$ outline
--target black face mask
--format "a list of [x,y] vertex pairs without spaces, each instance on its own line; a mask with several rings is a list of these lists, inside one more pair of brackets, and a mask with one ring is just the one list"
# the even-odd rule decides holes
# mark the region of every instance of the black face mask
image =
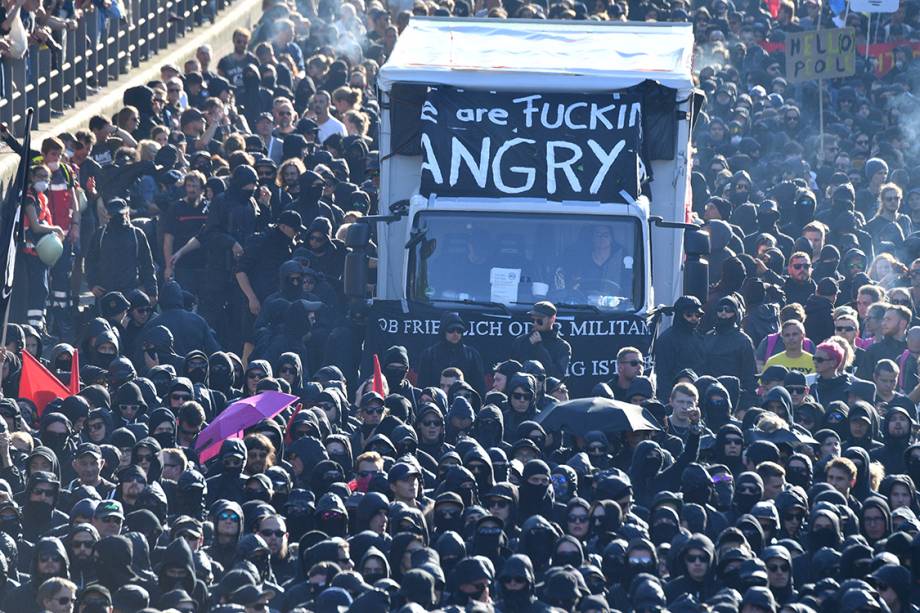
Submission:
[[502,585],[502,592],[503,600],[506,604],[508,610],[517,610],[521,609],[530,603],[530,591],[527,587],[517,590],[511,590]]
[[531,559],[535,568],[541,568],[548,564],[551,556],[554,542],[556,538],[555,534],[549,530],[541,529],[530,532],[524,546],[525,552]]
[[476,424],[475,428],[477,436],[476,437],[484,447],[491,447],[500,442],[502,434],[502,427],[496,420],[487,420]]
[[481,597],[485,590],[485,585],[479,585],[473,593],[468,593],[458,590],[456,593],[457,604],[465,605],[470,602],[477,601]]
[[668,522],[661,522],[654,525],[650,528],[650,534],[652,541],[655,545],[660,545],[666,543],[670,543],[679,531],[678,525]]
[[257,500],[266,502],[270,502],[270,496],[268,492],[263,489],[256,490],[246,489],[244,497],[248,501]]
[[808,490],[811,486],[811,478],[809,474],[806,470],[791,470],[787,470],[787,479],[790,484],[799,486],[806,490]]
[[808,537],[810,549],[814,552],[823,547],[828,547],[835,548],[839,540],[838,535],[833,528],[821,528],[817,529],[814,529],[810,532]]
[[166,432],[156,433],[151,436],[160,444],[161,448],[170,448],[175,446],[176,437],[175,436],[175,431],[170,432]]
[[407,373],[407,369],[403,368],[404,367],[392,368],[387,367],[384,371],[384,375],[387,381],[391,393],[396,389],[400,387]]
[[549,485],[534,485],[525,480],[519,485],[519,508],[521,511],[521,517],[528,517],[538,512],[543,501],[547,493]]
[[365,582],[369,585],[374,585],[378,581],[386,578],[386,574],[382,572],[375,572],[371,573],[364,573],[363,575]]
[[568,565],[576,568],[580,567],[582,560],[582,556],[577,552],[556,552],[553,557],[553,566],[563,566]]
[[195,367],[191,367],[187,369],[186,376],[195,384],[204,384],[207,378],[208,370],[206,366],[197,366]]
[[464,524],[462,516],[460,512],[448,514],[436,511],[434,521],[437,532],[442,533],[449,531],[453,531],[458,533],[462,533]]
[[482,555],[487,556],[497,554],[501,545],[501,538],[502,534],[500,530],[493,533],[489,530],[477,532],[474,538],[473,550],[475,555]]
[[66,433],[45,432],[41,436],[42,443],[53,450],[58,455],[61,453],[69,437]]
[[250,199],[252,198],[255,191],[254,189],[250,189],[240,188],[239,192],[243,199]]
[[351,459],[348,453],[344,453],[342,454],[330,454],[330,460],[331,460],[339,464],[344,470],[351,465]]
[[744,514],[749,513],[755,504],[761,500],[762,496],[758,494],[754,494],[746,493],[736,490],[733,497],[733,505],[736,509],[738,513]]
[[4,532],[15,539],[21,538],[22,530],[21,520],[17,518],[6,520],[0,520],[0,531]]
[[305,512],[288,510],[287,515],[286,514],[288,531],[292,540],[298,541],[305,533],[312,529],[313,525],[311,514]]

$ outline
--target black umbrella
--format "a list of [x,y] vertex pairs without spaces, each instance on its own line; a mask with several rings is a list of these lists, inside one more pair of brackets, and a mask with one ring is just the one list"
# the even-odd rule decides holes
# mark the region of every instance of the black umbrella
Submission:
[[591,431],[600,431],[606,433],[645,431],[656,431],[660,430],[652,416],[640,406],[601,397],[589,397],[576,399],[557,404],[538,414],[534,421],[541,424],[546,431],[559,431],[564,430],[582,436]]

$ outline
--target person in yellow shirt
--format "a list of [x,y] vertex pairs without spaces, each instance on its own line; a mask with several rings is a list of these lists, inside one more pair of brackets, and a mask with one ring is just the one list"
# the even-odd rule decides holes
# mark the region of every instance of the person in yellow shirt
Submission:
[[781,331],[781,338],[786,350],[767,359],[766,368],[775,365],[786,367],[790,371],[800,372],[806,375],[814,373],[813,355],[803,350],[803,344],[805,336],[805,330],[803,324],[795,319],[784,322]]

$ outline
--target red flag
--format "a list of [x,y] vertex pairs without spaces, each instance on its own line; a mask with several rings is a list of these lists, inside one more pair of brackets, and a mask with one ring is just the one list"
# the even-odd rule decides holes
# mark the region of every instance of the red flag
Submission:
[[35,358],[24,349],[22,353],[23,359],[19,391],[19,397],[31,400],[37,408],[40,417],[47,405],[53,400],[71,395],[70,391],[49,371]]
[[376,392],[382,396],[386,396],[384,385],[384,381],[379,360],[378,355],[374,353],[374,359],[373,363],[374,369],[373,376],[372,391]]
[[79,363],[78,350],[75,349],[72,357],[72,361],[69,385],[70,395],[77,395],[80,391],[80,381],[79,370],[80,368]]
[[775,19],[778,17],[779,8],[780,4],[780,0],[767,0],[766,2],[768,10],[772,17]]

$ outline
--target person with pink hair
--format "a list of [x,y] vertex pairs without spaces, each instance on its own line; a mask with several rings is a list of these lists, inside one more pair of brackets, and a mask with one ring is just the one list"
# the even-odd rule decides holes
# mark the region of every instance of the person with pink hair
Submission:
[[812,390],[817,400],[825,406],[836,399],[847,403],[852,395],[872,403],[876,392],[874,383],[858,378],[846,371],[852,364],[854,357],[854,351],[851,345],[844,339],[838,336],[833,336],[816,347],[813,359],[816,377]]

